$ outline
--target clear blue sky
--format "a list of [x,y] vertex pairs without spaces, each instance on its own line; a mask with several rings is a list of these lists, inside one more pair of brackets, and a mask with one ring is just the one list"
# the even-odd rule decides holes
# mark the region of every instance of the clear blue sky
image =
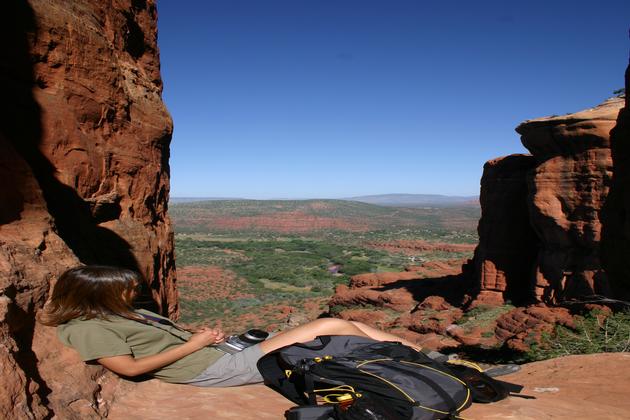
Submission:
[[554,114],[564,114],[596,105],[622,86],[629,50],[630,0],[580,1],[544,1],[278,0],[232,0],[186,1],[162,0],[158,2],[160,48],[165,101],[175,123],[171,152],[171,195],[175,197],[328,198],[387,193],[429,193],[451,195],[478,195],[483,164],[493,157],[526,152],[513,128],[523,120]]

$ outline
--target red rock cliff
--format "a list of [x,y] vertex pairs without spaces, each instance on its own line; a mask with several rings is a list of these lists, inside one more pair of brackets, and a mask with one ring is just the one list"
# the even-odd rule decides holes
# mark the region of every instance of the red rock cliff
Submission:
[[602,267],[600,255],[601,227],[600,213],[610,189],[613,171],[610,144],[610,132],[616,123],[616,119],[623,102],[620,98],[613,98],[594,108],[572,114],[527,121],[516,128],[522,136],[522,141],[537,161],[536,169],[530,175],[529,186],[530,220],[541,242],[535,269],[536,294],[543,302],[554,302],[567,298],[597,294],[610,296],[611,292],[607,276]]
[[0,391],[0,418],[47,418],[53,413],[60,418],[96,418],[106,413],[108,388],[114,379],[97,367],[84,366],[73,352],[62,347],[54,337],[54,329],[36,324],[35,315],[43,307],[50,285],[63,270],[79,263],[97,263],[127,266],[141,271],[151,284],[146,296],[162,312],[177,316],[172,229],[166,213],[169,188],[168,158],[172,124],[162,100],[156,30],[155,1],[137,0],[96,1],[92,0],[26,1],[12,0],[3,6],[2,23],[3,55],[0,62],[0,83],[3,91],[0,118],[0,242],[0,373],[4,389]]
[[529,222],[527,196],[527,175],[535,166],[536,162],[532,156],[524,155],[513,155],[495,159],[486,163],[481,181],[480,202],[482,209],[482,216],[478,224],[479,243],[475,251],[474,261],[476,274],[479,280],[476,300],[476,304],[502,304],[507,298],[517,303],[529,302],[533,296],[533,286],[530,280],[531,268],[536,256],[538,240]]
[[[523,164],[503,170],[498,182],[487,170],[497,164],[494,160],[487,164],[482,183],[482,218],[479,225],[480,243],[475,255],[480,293],[477,301],[491,300],[499,304],[509,293],[502,291],[513,290],[511,299],[528,301],[532,293],[538,301],[553,303],[570,298],[592,295],[620,296],[611,289],[610,276],[602,265],[602,260],[606,258],[600,246],[602,241],[602,210],[606,203],[613,177],[610,134],[615,125],[621,127],[617,118],[624,99],[612,98],[594,108],[576,113],[527,121],[517,127],[525,147],[531,152],[534,163],[528,171]],[[610,265],[625,270],[624,258],[616,258]],[[627,180],[621,176],[619,182],[620,198],[624,193],[622,187]],[[626,166],[620,155],[615,171]],[[619,148],[623,148],[621,139],[623,128],[618,128]],[[618,202],[610,205],[618,212],[622,210]],[[504,269],[496,269],[497,257],[502,263]],[[488,252],[489,248],[500,254],[500,258]],[[530,226],[534,233],[534,241],[526,226]],[[523,211],[524,199],[527,203],[527,211]],[[620,239],[627,242],[629,235]],[[618,224],[626,223],[617,218]],[[533,262],[532,252],[537,253]],[[527,187],[522,182],[526,177]]]

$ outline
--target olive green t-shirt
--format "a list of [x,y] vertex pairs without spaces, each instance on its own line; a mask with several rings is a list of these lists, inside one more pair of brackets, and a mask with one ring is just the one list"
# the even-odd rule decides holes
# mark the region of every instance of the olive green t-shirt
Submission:
[[[131,355],[136,358],[158,354],[185,343],[192,334],[169,325],[163,325],[152,321],[148,321],[150,325],[118,316],[111,316],[109,320],[97,319],[74,319],[57,327],[57,334],[62,343],[77,350],[84,361],[89,361],[101,358],[122,355]],[[209,366],[226,353],[211,347],[205,347],[151,373],[151,375],[167,382],[180,382],[189,380],[196,377]],[[167,319],[149,311],[143,310],[136,310],[140,314],[144,314],[163,319]]]

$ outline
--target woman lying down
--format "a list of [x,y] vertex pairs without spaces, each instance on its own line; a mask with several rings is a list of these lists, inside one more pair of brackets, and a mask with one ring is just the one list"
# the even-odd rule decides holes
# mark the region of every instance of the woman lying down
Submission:
[[40,319],[43,324],[57,327],[58,336],[63,343],[75,349],[84,361],[95,361],[121,376],[132,377],[145,374],[172,383],[181,383],[204,387],[233,386],[262,382],[262,378],[255,364],[264,354],[293,343],[310,341],[321,335],[350,335],[366,337],[381,341],[397,341],[420,351],[418,346],[404,339],[357,322],[331,318],[318,319],[295,328],[281,332],[255,345],[233,354],[223,351],[218,347],[225,339],[224,332],[217,328],[204,328],[194,333],[186,331],[168,319],[146,310],[135,310],[132,305],[143,281],[138,273],[125,269],[103,266],[81,266],[66,271],[58,280]]

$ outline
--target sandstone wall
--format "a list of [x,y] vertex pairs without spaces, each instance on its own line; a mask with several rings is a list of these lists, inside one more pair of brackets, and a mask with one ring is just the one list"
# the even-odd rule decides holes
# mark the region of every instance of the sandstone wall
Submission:
[[172,229],[166,213],[169,188],[168,158],[172,124],[161,98],[162,83],[160,77],[156,27],[157,14],[154,1],[136,0],[29,0],[10,0],[0,15],[3,49],[0,65],[1,102],[0,117],[0,335],[0,373],[3,385],[0,395],[0,418],[47,418],[53,413],[60,418],[96,418],[106,413],[108,399],[115,379],[98,367],[83,365],[72,350],[64,349],[54,337],[54,329],[36,324],[35,315],[45,302],[50,285],[63,270],[81,262],[128,266],[145,274],[150,284],[145,303],[173,316],[177,315]]
[[[566,299],[591,295],[620,296],[615,286],[601,260],[614,253],[620,255],[609,263],[620,272],[613,275],[618,278],[629,266],[613,244],[602,254],[602,210],[606,204],[613,178],[610,133],[615,126],[621,127],[617,120],[624,99],[612,98],[594,108],[576,113],[527,121],[516,127],[524,146],[531,152],[532,167],[528,170],[524,164],[513,168],[506,167],[499,180],[511,180],[496,183],[488,169],[497,165],[494,160],[487,164],[482,183],[482,217],[479,227],[480,242],[475,254],[479,289],[478,302],[490,301],[501,303],[501,297],[528,301],[532,294],[538,302],[553,303]],[[623,174],[619,179],[619,202],[626,193],[622,188],[628,181]],[[610,202],[611,214],[625,214],[619,204]],[[618,227],[628,230],[623,217],[614,218]],[[615,165],[615,173],[626,165],[619,151],[619,163]],[[610,241],[627,243],[629,236],[621,235]],[[622,128],[617,128],[618,143],[623,143]],[[497,269],[496,259],[511,270]],[[487,249],[498,250],[500,259]],[[526,159],[525,156],[511,156],[510,159]],[[523,202],[527,202],[527,211],[523,211]],[[509,296],[508,289],[516,292]],[[532,252],[537,254],[533,261]]]
[[476,275],[480,280],[476,300],[476,304],[502,304],[506,298],[521,304],[533,299],[533,286],[530,281],[532,268],[538,245],[538,240],[529,222],[527,196],[527,175],[535,166],[536,162],[532,156],[524,155],[513,155],[488,161],[485,165],[481,181],[480,200],[482,215],[478,227],[479,242],[474,257]]

